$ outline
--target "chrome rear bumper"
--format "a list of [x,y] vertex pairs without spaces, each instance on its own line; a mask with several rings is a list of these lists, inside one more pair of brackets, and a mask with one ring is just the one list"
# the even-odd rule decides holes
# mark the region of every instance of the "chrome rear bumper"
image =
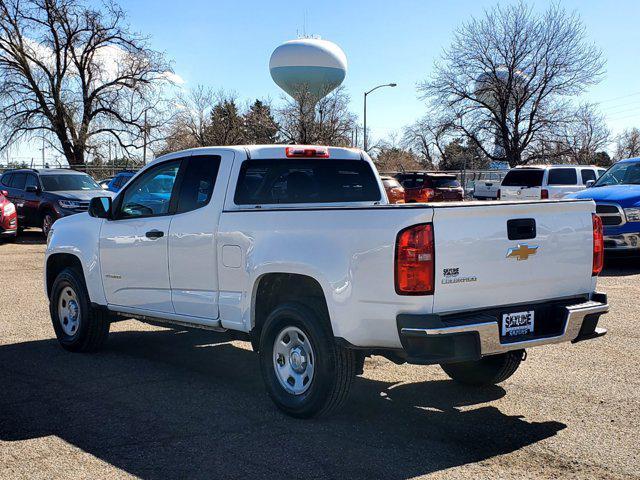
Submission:
[[[454,340],[463,336],[476,335],[478,340],[477,350],[474,356],[479,357],[538,346],[566,342],[575,342],[598,337],[606,334],[606,330],[596,327],[599,316],[607,312],[609,308],[605,294],[594,293],[591,300],[576,304],[565,306],[566,316],[561,335],[547,336],[519,341],[501,341],[499,324],[495,319],[458,325],[430,327],[410,327],[406,326],[399,329],[401,340],[411,338],[418,340],[418,338],[434,340],[448,338]],[[440,363],[437,359],[415,363]],[[456,358],[447,358],[439,360],[452,361],[462,361]],[[466,352],[463,356],[466,361],[470,355]],[[454,352],[458,352],[461,348],[453,348]],[[589,317],[590,321],[584,321]],[[425,353],[428,358],[428,352]]]

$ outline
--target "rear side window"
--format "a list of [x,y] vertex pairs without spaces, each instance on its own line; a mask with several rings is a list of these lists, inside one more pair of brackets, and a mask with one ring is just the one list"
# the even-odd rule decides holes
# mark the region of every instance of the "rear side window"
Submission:
[[513,169],[507,173],[502,182],[502,186],[510,186],[533,187],[541,186],[543,178],[544,170],[538,169]]
[[24,173],[15,173],[11,182],[11,187],[13,188],[20,189],[24,189],[26,180],[26,174]]
[[188,162],[180,188],[178,200],[177,213],[183,213],[197,209],[207,205],[211,198],[219,168],[221,156],[194,156],[189,158]]
[[595,170],[587,169],[582,169],[581,172],[582,183],[586,185],[586,183],[590,180],[596,180],[596,175],[594,171]]
[[548,185],[573,185],[577,184],[577,178],[576,169],[572,168],[555,168],[549,170],[548,179]]
[[247,160],[242,164],[234,199],[237,205],[357,202],[379,201],[381,197],[376,177],[368,163],[360,160],[294,159],[296,160]]

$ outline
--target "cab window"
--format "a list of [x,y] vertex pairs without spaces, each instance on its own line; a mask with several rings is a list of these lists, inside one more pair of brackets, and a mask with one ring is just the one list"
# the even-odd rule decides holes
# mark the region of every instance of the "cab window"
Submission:
[[360,202],[379,201],[381,197],[377,179],[368,163],[361,160],[336,160],[326,161],[314,159],[279,159],[277,160],[246,160],[242,165],[234,198],[236,205],[315,203]]
[[158,216],[168,214],[175,184],[177,175],[181,164],[181,160],[174,160],[159,165],[149,170],[136,179],[124,192],[118,211],[117,218],[129,218]]

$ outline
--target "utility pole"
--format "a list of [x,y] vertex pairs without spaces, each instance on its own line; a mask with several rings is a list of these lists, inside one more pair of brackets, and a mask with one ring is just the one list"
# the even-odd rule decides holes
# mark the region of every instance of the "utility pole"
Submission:
[[146,161],[147,141],[147,133],[148,129],[147,124],[147,112],[146,108],[144,112],[144,116],[143,145],[143,165],[146,165]]

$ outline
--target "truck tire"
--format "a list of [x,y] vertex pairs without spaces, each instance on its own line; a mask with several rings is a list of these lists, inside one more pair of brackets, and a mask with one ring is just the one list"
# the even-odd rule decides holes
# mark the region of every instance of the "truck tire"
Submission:
[[463,362],[457,363],[441,364],[441,367],[450,378],[458,382],[469,385],[478,386],[485,386],[498,384],[505,380],[515,373],[519,366],[522,360],[524,350],[517,350],[495,355],[488,356],[476,361]]
[[56,278],[52,287],[49,305],[54,330],[59,343],[66,350],[76,352],[90,352],[98,350],[104,343],[108,336],[110,324],[108,313],[92,307],[89,298],[83,276],[73,268],[65,268]]
[[308,306],[296,303],[285,303],[276,307],[267,318],[261,332],[259,354],[261,371],[268,394],[280,410],[294,417],[303,418],[325,415],[341,406],[347,398],[356,373],[357,361],[354,351],[342,347],[337,344],[330,328],[329,320]]

